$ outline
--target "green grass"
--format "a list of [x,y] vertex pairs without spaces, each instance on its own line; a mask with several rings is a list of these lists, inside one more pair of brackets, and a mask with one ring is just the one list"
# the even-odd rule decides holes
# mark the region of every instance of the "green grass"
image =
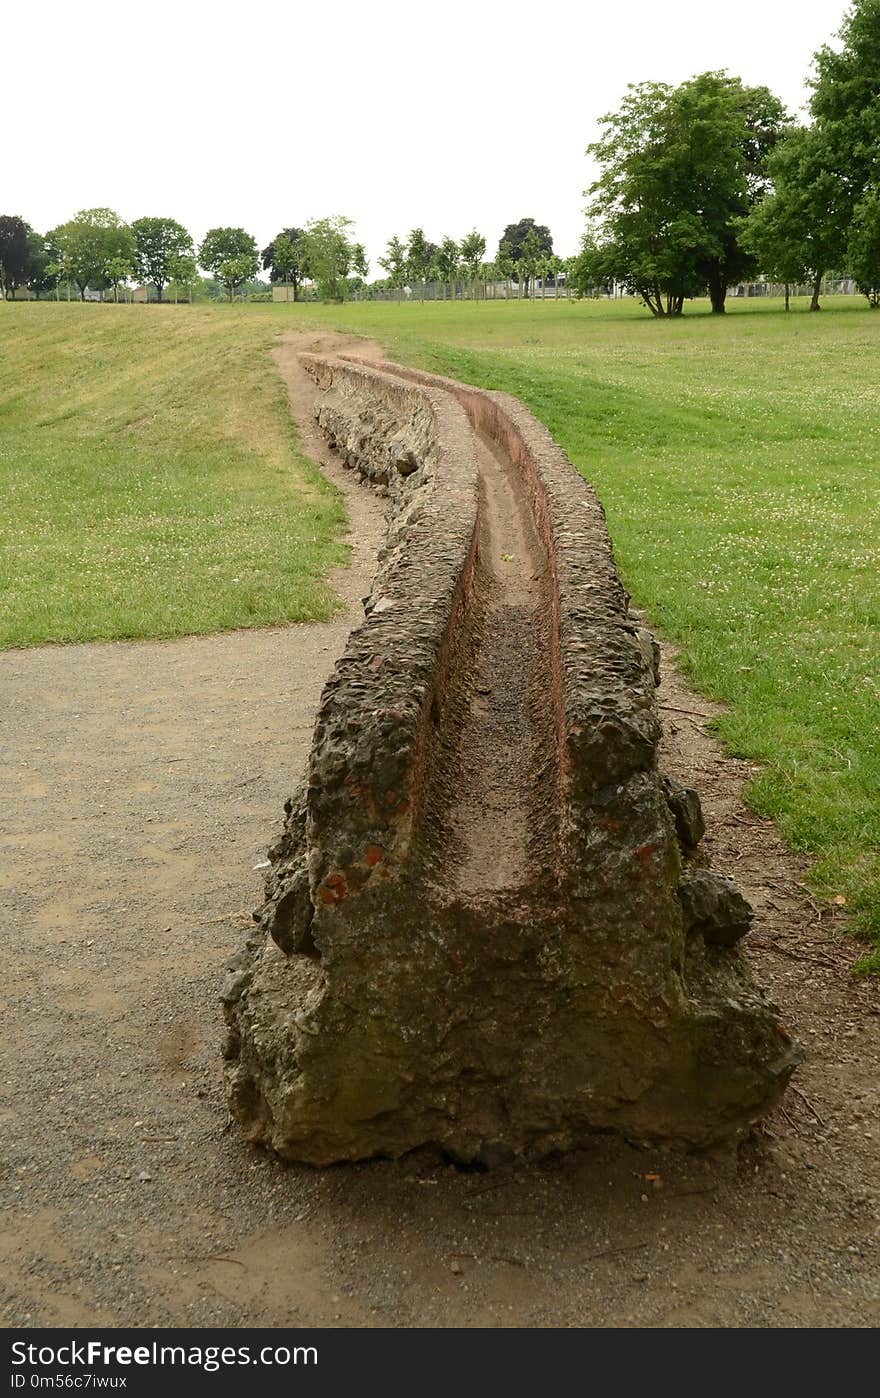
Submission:
[[343,514],[337,495],[297,452],[281,382],[266,357],[275,332],[271,322],[242,312],[180,307],[0,303],[0,646],[24,646],[45,642],[165,636],[328,617],[336,604],[323,578],[344,552],[335,540]]
[[763,764],[749,794],[756,809],[777,819],[790,844],[814,857],[817,889],[846,899],[858,930],[878,947],[872,966],[880,971],[880,320],[861,301],[834,297],[819,316],[767,302],[734,303],[726,318],[712,318],[697,304],[679,322],[659,323],[630,303],[457,304],[210,308],[0,306],[0,468],[16,490],[8,523],[16,583],[5,610],[6,644],[93,636],[166,634],[327,614],[329,599],[319,580],[333,558],[338,505],[296,456],[285,421],[283,399],[264,357],[275,333],[297,325],[327,325],[377,337],[393,356],[523,397],[601,493],[624,581],[664,634],[682,645],[684,664],[699,689],[730,706],[718,727],[733,752]]

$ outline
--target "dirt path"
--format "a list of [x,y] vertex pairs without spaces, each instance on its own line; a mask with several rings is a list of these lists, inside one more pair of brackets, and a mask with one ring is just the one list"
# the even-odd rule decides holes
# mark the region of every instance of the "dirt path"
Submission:
[[463,894],[515,888],[534,876],[536,836],[555,809],[554,792],[547,790],[551,769],[545,758],[554,746],[552,710],[538,689],[547,677],[547,633],[550,621],[549,569],[524,489],[512,462],[475,434],[482,501],[482,518],[476,604],[470,611],[471,643],[462,668],[461,721],[453,726],[457,739],[449,785],[457,792],[449,814],[451,844],[461,855],[442,860]]
[[[735,875],[760,910],[751,953],[810,1056],[782,1110],[733,1160],[641,1153],[611,1138],[544,1167],[461,1173],[426,1156],[325,1170],[281,1167],[228,1130],[220,1073],[218,985],[261,889],[258,865],[307,750],[317,698],[365,591],[382,518],[376,500],[331,465],[346,492],[357,536],[354,566],[342,583],[350,612],[335,623],[170,642],[48,648],[0,655],[0,817],[4,1046],[0,1250],[0,1300],[4,1324],[396,1325],[876,1325],[880,1319],[880,1019],[875,989],[848,974],[855,948],[803,888],[804,867],[739,800],[748,765],[724,757],[704,726],[713,709],[668,674],[663,687],[669,765],[704,794],[715,866]],[[295,367],[295,343],[278,354],[298,420],[309,413],[308,389]],[[306,450],[324,453],[305,421]]]

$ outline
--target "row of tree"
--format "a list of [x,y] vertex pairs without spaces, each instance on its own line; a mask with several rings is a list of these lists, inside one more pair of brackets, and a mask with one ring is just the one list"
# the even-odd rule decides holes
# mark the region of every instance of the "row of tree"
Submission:
[[821,281],[831,270],[852,276],[874,307],[880,305],[880,0],[854,0],[839,34],[840,48],[823,47],[816,55],[810,85],[810,125],[797,126],[767,87],[750,87],[724,72],[706,72],[674,88],[657,82],[631,85],[619,111],[602,118],[604,134],[589,150],[601,169],[589,191],[591,219],[572,280],[580,291],[617,284],[638,295],[656,316],[680,315],[685,299],[708,292],[714,313],[723,313],[728,287],[759,273],[785,284],[812,284],[811,308],[818,311]]
[[[42,236],[18,216],[0,215],[0,286],[8,298],[24,287],[35,292],[50,291],[66,284],[75,286],[82,300],[89,288],[119,296],[119,288],[135,278],[154,289],[161,302],[169,291],[186,298],[200,282],[199,267],[218,280],[232,300],[236,291],[259,274],[261,258],[255,239],[243,228],[221,227],[210,229],[196,249],[190,233],[173,218],[144,217],[128,224],[108,208],[82,210],[73,218]],[[311,221],[303,230],[284,230],[262,254],[262,264],[275,279],[284,275],[314,280],[322,299],[341,299],[352,273],[367,274],[365,250],[351,238],[351,222],[341,216]]]
[[[342,300],[369,273],[364,247],[354,239],[352,220],[339,216],[314,220],[301,227],[285,227],[259,254],[254,238],[242,228],[220,227],[209,230],[197,249],[189,232],[175,219],[146,217],[127,224],[108,208],[87,209],[42,237],[18,216],[0,216],[0,278],[7,297],[26,286],[32,292],[49,292],[63,285],[75,286],[82,300],[89,288],[118,297],[119,289],[135,278],[153,288],[159,302],[169,295],[187,298],[200,283],[199,266],[212,276],[230,297],[256,277],[261,266],[272,282],[290,285],[297,300],[304,282],[310,282],[321,300]],[[447,236],[436,244],[418,227],[405,239],[392,237],[380,263],[388,275],[376,287],[423,289],[429,281],[450,284],[495,280],[517,283],[522,297],[538,282],[556,283],[571,264],[555,255],[550,230],[529,217],[505,227],[494,262],[486,262],[486,238],[474,229],[459,241]]]
[[430,242],[422,228],[413,229],[406,238],[392,237],[380,262],[387,274],[384,285],[390,288],[424,288],[428,283],[451,284],[496,280],[518,283],[521,295],[526,295],[537,278],[555,282],[567,264],[554,254],[552,237],[547,226],[537,224],[533,218],[524,218],[504,229],[494,261],[486,261],[486,238],[475,229],[458,241],[447,235],[438,243]]
[[[529,217],[504,228],[494,261],[486,263],[486,239],[475,229],[458,241],[448,235],[432,243],[421,227],[390,239],[381,262],[391,289],[482,280],[517,282],[522,296],[538,281],[558,283],[562,271],[581,293],[617,284],[638,295],[656,316],[680,315],[685,300],[708,291],[713,312],[723,313],[729,286],[760,274],[786,284],[812,284],[812,309],[818,310],[822,278],[831,271],[853,276],[873,307],[880,306],[880,0],[854,0],[841,28],[839,48],[824,47],[814,56],[809,125],[797,126],[768,87],[751,87],[723,71],[705,72],[677,86],[648,82],[631,86],[619,111],[602,118],[603,136],[589,148],[601,172],[589,191],[591,220],[579,255],[569,266],[554,254],[550,230]],[[283,229],[262,253],[244,228],[211,228],[196,250],[188,230],[171,218],[143,218],[126,225],[112,210],[86,209],[42,238],[18,216],[0,216],[0,277],[7,296],[24,285],[36,291],[73,283],[84,300],[87,287],[113,291],[135,277],[153,286],[160,301],[168,288],[191,294],[201,265],[232,296],[262,268],[297,292],[306,280],[314,284],[321,299],[340,300],[367,272],[367,260],[349,219],[337,216]]]

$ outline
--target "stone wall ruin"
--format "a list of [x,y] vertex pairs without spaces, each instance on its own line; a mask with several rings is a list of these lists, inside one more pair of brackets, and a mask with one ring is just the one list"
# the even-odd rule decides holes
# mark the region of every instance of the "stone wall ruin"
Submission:
[[273,849],[261,922],[233,964],[224,994],[230,1110],[248,1136],[289,1159],[321,1164],[432,1145],[461,1161],[493,1162],[578,1146],[595,1130],[616,1129],[632,1138],[701,1146],[735,1139],[776,1102],[801,1055],[748,971],[738,946],[752,913],[734,885],[711,871],[698,849],[703,824],[697,795],[657,771],[659,648],[630,616],[598,499],[542,425],[517,400],[398,367],[306,354],[301,359],[319,387],[317,420],[345,463],[388,498],[388,532],[364,613],[323,692],[305,782],[286,804],[283,834]]

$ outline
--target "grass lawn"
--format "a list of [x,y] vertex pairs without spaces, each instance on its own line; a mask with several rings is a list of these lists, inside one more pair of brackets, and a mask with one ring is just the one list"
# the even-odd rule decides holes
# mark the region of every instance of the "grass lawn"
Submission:
[[298,455],[282,385],[265,358],[275,332],[270,322],[236,307],[220,313],[198,308],[0,302],[0,645],[175,635],[330,616],[335,600],[322,579],[343,550],[334,542],[343,513],[335,491]]
[[697,688],[730,706],[718,727],[733,751],[764,764],[749,793],[756,809],[777,819],[792,845],[816,858],[815,886],[848,902],[858,928],[880,948],[880,318],[861,300],[829,297],[820,316],[768,302],[733,303],[725,318],[712,318],[698,303],[679,322],[661,323],[628,302],[216,307],[206,308],[0,306],[0,471],[13,500],[5,518],[14,582],[0,598],[7,644],[98,636],[162,634],[325,615],[331,602],[319,581],[336,554],[337,503],[295,455],[280,390],[264,360],[273,335],[291,326],[322,324],[374,336],[396,357],[520,396],[543,419],[602,496],[624,581],[664,634],[678,642]]

